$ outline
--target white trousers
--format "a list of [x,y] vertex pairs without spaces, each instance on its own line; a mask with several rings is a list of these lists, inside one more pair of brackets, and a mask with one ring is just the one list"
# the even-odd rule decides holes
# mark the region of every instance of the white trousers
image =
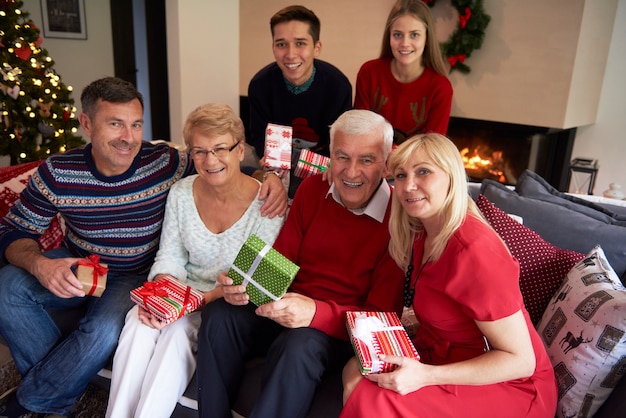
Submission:
[[112,377],[106,418],[167,418],[171,416],[177,402],[188,386],[196,367],[197,335],[201,320],[200,311],[183,317],[159,330],[154,329],[141,323],[138,317],[138,307],[136,306],[127,313],[125,325],[122,331],[113,362]]

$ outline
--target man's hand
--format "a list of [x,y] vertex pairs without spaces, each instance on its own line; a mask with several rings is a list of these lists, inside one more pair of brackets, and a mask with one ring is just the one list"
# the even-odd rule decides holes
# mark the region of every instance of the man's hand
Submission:
[[233,285],[233,280],[224,273],[219,273],[216,280],[219,286],[221,286],[224,299],[229,303],[233,305],[244,305],[248,304],[249,300],[249,296],[245,292],[247,287],[243,285]]
[[71,269],[81,258],[69,258],[51,259],[41,255],[34,258],[30,271],[39,281],[43,286],[55,295],[62,298],[85,297],[82,284],[76,277]]
[[62,298],[81,297],[85,296],[81,283],[72,272],[71,267],[78,262],[81,258],[66,258],[52,259],[43,255],[39,248],[37,241],[29,238],[21,238],[11,243],[5,251],[5,256],[8,262],[27,271],[35,277],[44,287],[57,296]]
[[265,201],[261,208],[261,216],[269,216],[270,219],[276,216],[284,216],[288,206],[288,199],[286,191],[281,179],[277,176],[273,174],[270,174],[265,177],[265,181],[262,183],[259,195],[259,200],[265,200]]
[[316,310],[315,301],[311,298],[295,293],[286,293],[280,300],[268,303],[261,306],[256,309],[256,314],[273,320],[284,327],[289,328],[308,327],[311,323],[314,317]]

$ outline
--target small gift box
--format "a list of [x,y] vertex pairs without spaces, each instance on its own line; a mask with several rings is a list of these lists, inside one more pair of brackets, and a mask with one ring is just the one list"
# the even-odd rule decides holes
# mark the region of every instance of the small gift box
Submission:
[[305,178],[320,173],[325,172],[330,166],[330,158],[313,152],[307,149],[302,149],[300,153],[294,173],[296,177]]
[[277,170],[291,170],[292,137],[293,131],[292,127],[279,125],[268,123],[266,130],[265,141],[265,160],[264,167],[267,168]]
[[352,344],[360,364],[360,368],[363,375],[392,371],[396,368],[395,364],[387,363],[379,359],[379,355],[384,354],[407,357],[415,359],[420,359],[416,350],[396,313],[392,312],[374,312],[348,311],[347,316],[347,326]]
[[228,273],[228,277],[232,278],[235,285],[246,285],[246,292],[249,296],[251,302],[258,306],[279,299],[284,295],[299,269],[299,267],[263,241],[257,235],[251,235],[241,248]]
[[150,312],[161,321],[167,324],[175,321],[183,316],[192,312],[199,308],[202,304],[203,300],[203,293],[189,286],[170,275],[165,275],[151,282],[144,282],[144,285],[136,289],[131,290],[130,295],[132,301]]
[[99,263],[100,259],[98,255],[91,255],[78,261],[75,275],[83,285],[83,290],[86,296],[91,296],[100,297],[106,288],[106,284],[108,268],[107,265]]

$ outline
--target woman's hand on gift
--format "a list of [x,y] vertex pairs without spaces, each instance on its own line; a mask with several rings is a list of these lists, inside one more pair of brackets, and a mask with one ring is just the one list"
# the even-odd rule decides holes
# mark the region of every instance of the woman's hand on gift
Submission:
[[392,390],[402,395],[410,393],[430,384],[426,379],[429,374],[427,369],[438,366],[432,366],[424,364],[417,360],[405,357],[388,355],[380,355],[379,358],[387,363],[396,364],[398,367],[391,372],[366,375],[365,378],[375,383],[380,387]]
[[224,299],[229,303],[233,305],[246,305],[249,301],[249,297],[247,293],[245,293],[246,287],[242,285],[233,285],[233,280],[224,273],[220,273],[217,277],[217,281],[220,287],[223,294]]
[[297,293],[286,293],[281,299],[262,305],[255,310],[256,314],[273,320],[283,326],[289,328],[308,327],[312,321],[316,311],[316,305],[313,299]]
[[155,317],[153,314],[141,307],[138,307],[138,313],[139,321],[143,324],[154,329],[160,330],[166,326],[166,324]]

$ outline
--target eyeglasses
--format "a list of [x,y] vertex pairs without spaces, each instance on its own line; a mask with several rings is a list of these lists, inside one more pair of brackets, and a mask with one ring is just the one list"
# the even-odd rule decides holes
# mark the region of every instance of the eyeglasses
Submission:
[[209,153],[210,153],[217,158],[224,158],[229,153],[234,150],[241,141],[237,141],[234,145],[229,148],[224,147],[220,147],[209,150],[204,149],[200,148],[195,148],[189,151],[190,156],[196,160],[203,160],[207,158]]

